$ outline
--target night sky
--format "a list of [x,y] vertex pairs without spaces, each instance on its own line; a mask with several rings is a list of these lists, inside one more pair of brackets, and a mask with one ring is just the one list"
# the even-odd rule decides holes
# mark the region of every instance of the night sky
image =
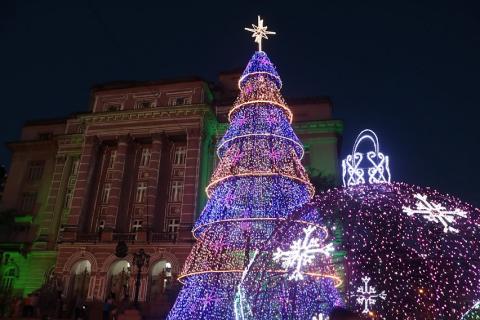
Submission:
[[[284,83],[283,95],[291,97],[327,95],[334,101],[335,117],[345,121],[342,157],[349,153],[356,135],[362,128],[371,128],[380,136],[382,149],[391,156],[391,169],[394,180],[434,187],[480,206],[479,168],[480,150],[479,110],[480,106],[480,1],[255,1],[63,1],[24,1],[2,0],[0,4],[0,87],[3,122],[0,128],[2,140],[9,141],[19,139],[22,124],[27,120],[65,116],[73,112],[88,110],[90,87],[95,84],[116,80],[153,80],[198,75],[215,82],[218,72],[244,66],[255,50],[251,37],[243,28],[257,22],[257,14],[261,14],[269,28],[278,33],[264,44],[265,50],[276,65]],[[10,154],[4,146],[0,151],[0,162],[8,165]]]

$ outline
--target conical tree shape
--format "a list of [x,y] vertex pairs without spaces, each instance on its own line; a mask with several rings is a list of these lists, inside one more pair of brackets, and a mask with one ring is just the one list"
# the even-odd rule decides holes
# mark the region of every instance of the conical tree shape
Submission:
[[[326,229],[316,223],[317,218],[315,214],[301,216],[297,219],[292,219],[292,212],[309,201],[314,194],[314,190],[300,161],[303,156],[304,149],[291,127],[292,115],[280,93],[282,81],[265,52],[259,51],[254,54],[239,81],[240,93],[229,114],[230,126],[216,148],[220,161],[206,190],[209,199],[193,230],[197,242],[187,260],[180,278],[184,285],[168,319],[238,319],[239,304],[235,297],[262,292],[261,304],[263,308],[270,294],[268,290],[252,292],[247,289],[238,291],[240,281],[255,258],[264,261],[259,265],[268,269],[262,270],[256,267],[254,272],[263,273],[259,279],[266,284],[272,275],[285,283],[284,287],[289,288],[288,268],[272,261],[272,251],[265,246],[278,232],[279,227],[287,223],[291,226],[289,234],[302,237],[302,228],[309,226],[315,229],[312,235],[324,240],[327,235]],[[320,273],[313,270],[306,276],[317,279],[333,273],[333,269],[323,262]],[[259,311],[254,302],[246,301],[249,305],[241,319],[245,319]],[[328,277],[328,287],[333,287],[333,277]],[[279,299],[278,292],[271,295],[271,299]],[[256,314],[255,319],[272,319],[267,317],[263,318]],[[303,313],[310,317],[311,308]],[[329,307],[333,304],[329,296]]]

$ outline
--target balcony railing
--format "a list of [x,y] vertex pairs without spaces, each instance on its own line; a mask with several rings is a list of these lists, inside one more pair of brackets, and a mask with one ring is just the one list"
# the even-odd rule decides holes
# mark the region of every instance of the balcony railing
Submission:
[[177,239],[177,233],[173,232],[160,232],[158,233],[152,233],[150,236],[151,243],[152,242],[175,242]]
[[79,242],[98,242],[99,240],[99,234],[97,233],[80,233],[76,235],[76,241]]
[[137,233],[113,233],[113,241],[127,241],[132,242],[136,240]]
[[76,233],[74,240],[67,240],[63,239],[64,229],[59,234],[59,242],[68,241],[84,243],[113,242],[123,241],[132,243],[137,242],[176,242],[178,238],[178,232],[150,232],[146,234],[144,232],[143,234],[133,232],[125,233],[116,232],[109,234],[112,236],[106,238],[100,233],[84,233],[82,232]]

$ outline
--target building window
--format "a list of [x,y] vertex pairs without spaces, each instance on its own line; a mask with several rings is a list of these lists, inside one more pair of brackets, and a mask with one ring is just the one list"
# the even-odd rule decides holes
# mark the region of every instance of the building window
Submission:
[[141,156],[140,165],[141,166],[143,167],[148,166],[150,160],[151,154],[150,149],[148,148],[142,148]]
[[183,190],[183,181],[172,181],[170,197],[170,201],[175,202],[179,202],[182,200]]
[[154,101],[150,100],[140,100],[142,101],[137,101],[135,104],[135,109],[143,109],[154,108],[155,106]]
[[179,219],[177,218],[173,219],[167,219],[167,232],[170,233],[177,233],[179,229],[180,226]]
[[173,163],[175,165],[184,165],[185,163],[186,157],[186,153],[187,151],[185,146],[179,146],[175,148]]
[[67,189],[65,195],[64,205],[64,209],[69,209],[71,207],[71,203],[73,198],[73,190],[71,189]]
[[105,184],[103,189],[102,192],[101,202],[103,203],[107,203],[109,202],[109,198],[111,189],[111,185],[108,183],[106,184]]
[[27,192],[29,193],[23,193],[21,200],[21,210],[24,212],[32,212],[34,208],[37,196],[37,193],[31,192]]
[[175,106],[186,105],[190,105],[192,101],[191,95],[186,97],[170,97],[168,103],[169,106]]
[[179,205],[171,205],[169,208],[168,215],[171,216],[177,217],[180,216],[181,210],[181,206]]
[[31,161],[29,165],[28,171],[27,178],[30,181],[35,181],[40,180],[43,174],[45,161]]
[[147,187],[147,183],[145,182],[139,182],[137,185],[135,201],[138,203],[142,203],[145,202],[146,196]]
[[78,172],[79,166],[80,161],[78,160],[80,159],[76,158],[72,160],[72,164],[70,174],[72,176],[76,176]]
[[109,103],[111,104],[107,104],[104,108],[104,111],[112,112],[115,111],[120,111],[122,109],[122,105],[118,103]]
[[118,151],[115,150],[111,151],[109,159],[108,168],[111,169],[114,167],[115,159],[116,161],[117,152]]
[[137,232],[141,230],[142,228],[143,221],[141,220],[134,220],[134,223],[132,224],[132,228],[131,228],[133,232]]
[[16,278],[18,278],[18,273],[16,269],[17,268],[12,267],[12,268],[4,270],[5,270],[1,279],[0,290],[2,290],[2,292],[11,292],[14,287],[14,283]]

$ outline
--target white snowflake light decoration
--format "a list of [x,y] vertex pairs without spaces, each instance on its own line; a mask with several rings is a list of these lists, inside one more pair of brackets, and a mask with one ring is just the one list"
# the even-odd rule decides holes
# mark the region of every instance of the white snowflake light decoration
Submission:
[[364,306],[362,313],[366,314],[370,312],[372,306],[376,303],[378,298],[385,300],[387,296],[384,291],[377,293],[375,287],[369,285],[371,278],[369,277],[363,277],[362,280],[364,284],[357,289],[357,295],[355,295],[357,303]]
[[329,257],[334,250],[332,242],[326,246],[320,247],[319,239],[310,237],[317,227],[312,226],[303,229],[305,235],[304,239],[299,239],[293,242],[289,251],[284,251],[277,247],[277,252],[274,253],[273,257],[274,261],[278,262],[281,261],[284,268],[293,270],[288,279],[291,280],[303,280],[302,266],[303,267],[311,263],[314,259],[316,253],[321,253]]
[[312,320],[329,320],[329,317],[324,315],[325,314],[318,313],[318,315],[314,315],[312,318]]
[[419,200],[416,204],[416,208],[412,208],[403,206],[403,212],[410,216],[417,214],[421,215],[427,220],[431,222],[437,223],[441,223],[444,227],[443,231],[446,233],[450,232],[457,233],[460,231],[452,226],[456,222],[455,218],[457,217],[466,218],[468,213],[464,211],[457,208],[453,210],[448,210],[440,204],[428,201],[426,195],[416,194],[415,193],[414,197]]

